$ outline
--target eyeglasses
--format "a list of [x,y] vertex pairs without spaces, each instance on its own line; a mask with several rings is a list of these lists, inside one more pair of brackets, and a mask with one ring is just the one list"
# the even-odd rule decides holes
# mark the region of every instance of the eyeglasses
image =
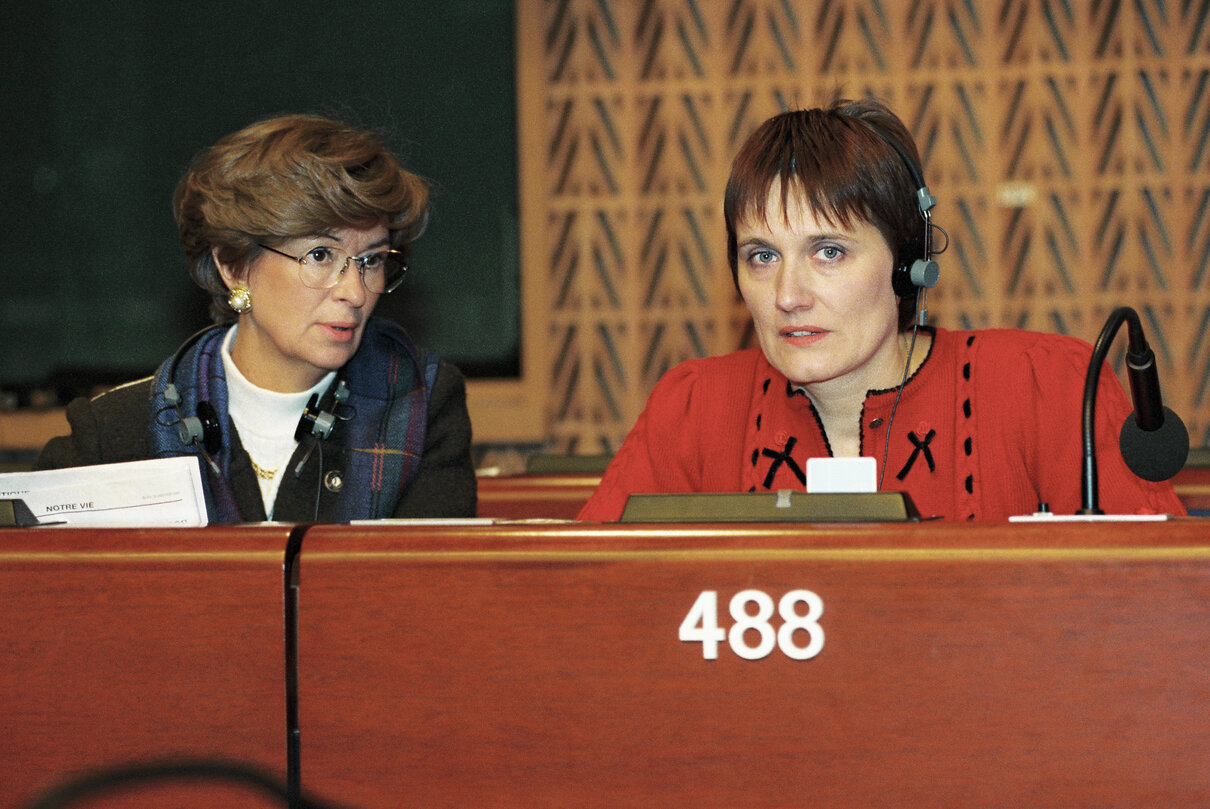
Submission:
[[264,244],[259,244],[261,248],[298,262],[301,283],[310,288],[320,290],[330,289],[336,286],[344,275],[350,261],[354,263],[367,290],[380,294],[388,294],[400,285],[408,269],[402,252],[391,249],[370,252],[360,256],[352,256],[336,247],[316,246],[300,257],[295,257]]

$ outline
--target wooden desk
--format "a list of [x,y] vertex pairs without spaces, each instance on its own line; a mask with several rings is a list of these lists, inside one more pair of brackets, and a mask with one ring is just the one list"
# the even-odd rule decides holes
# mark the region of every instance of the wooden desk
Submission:
[[1210,466],[1201,465],[1199,466],[1187,466],[1179,472],[1173,480],[1176,491],[1182,502],[1191,513],[1198,512],[1205,514],[1210,514]]
[[478,516],[508,520],[539,518],[572,520],[591,496],[600,481],[600,475],[579,475],[552,474],[542,475],[487,476],[478,478]]
[[[0,529],[0,756],[0,807],[18,807],[39,791],[78,773],[151,758],[187,756],[233,759],[257,765],[281,777],[285,769],[285,737],[282,562],[290,526],[161,530]],[[194,786],[163,806],[273,805],[249,802],[252,793]],[[107,807],[161,805],[135,800],[103,804]],[[240,795],[241,804],[219,798]]]
[[[1186,520],[1164,524],[1059,525],[743,526],[730,527],[431,526],[315,527],[306,534],[301,557],[299,633],[302,777],[304,787],[352,806],[837,807],[1205,806],[1210,800],[1210,540],[1204,521]],[[812,636],[800,629],[757,660],[736,653],[759,645],[760,629],[733,634],[719,644],[717,659],[704,659],[705,643],[679,640],[678,631],[703,592],[716,591],[718,624],[731,627],[730,605],[776,604],[802,589],[822,599],[824,647],[809,660],[791,658]],[[773,636],[784,621],[775,614],[766,622]]]
[[[496,477],[486,476],[478,479],[479,516],[500,519],[552,518],[557,519],[573,519],[595,490],[600,479],[600,475],[517,475]],[[1192,512],[1210,513],[1210,466],[1187,466],[1173,480],[1176,491],[1185,507]]]

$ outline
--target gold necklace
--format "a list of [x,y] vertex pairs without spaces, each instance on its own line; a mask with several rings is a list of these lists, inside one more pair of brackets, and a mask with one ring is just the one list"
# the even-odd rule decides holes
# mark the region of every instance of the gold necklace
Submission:
[[255,473],[259,479],[268,480],[272,480],[277,473],[277,469],[267,469],[257,464],[254,460],[249,457],[250,462]]

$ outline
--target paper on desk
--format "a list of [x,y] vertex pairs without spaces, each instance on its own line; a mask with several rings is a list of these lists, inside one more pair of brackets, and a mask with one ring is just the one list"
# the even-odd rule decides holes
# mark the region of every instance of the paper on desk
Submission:
[[0,499],[22,499],[40,523],[55,523],[76,526],[132,527],[201,526],[208,523],[199,465],[195,457],[170,458],[51,470],[0,474]]

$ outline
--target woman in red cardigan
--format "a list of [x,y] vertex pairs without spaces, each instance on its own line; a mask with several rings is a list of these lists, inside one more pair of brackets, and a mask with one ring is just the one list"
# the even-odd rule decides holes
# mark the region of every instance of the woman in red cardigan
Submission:
[[[937,281],[930,216],[933,201],[923,180],[916,147],[903,123],[882,104],[867,99],[784,113],[765,122],[744,144],[733,163],[724,202],[728,257],[736,284],[751,314],[759,348],[683,363],[664,375],[579,519],[617,520],[630,493],[802,491],[809,457],[875,457],[879,489],[908,492],[923,517],[995,521],[1033,512],[1045,502],[1055,514],[1072,514],[1080,507],[1082,389],[1092,351],[1088,344],[1070,337],[1014,330],[954,331],[922,325],[924,292]],[[1108,513],[1185,513],[1170,484],[1143,481],[1127,468],[1118,449],[1118,430],[1132,410],[1117,379],[1107,371],[1100,375],[1096,419],[1101,508]]]

